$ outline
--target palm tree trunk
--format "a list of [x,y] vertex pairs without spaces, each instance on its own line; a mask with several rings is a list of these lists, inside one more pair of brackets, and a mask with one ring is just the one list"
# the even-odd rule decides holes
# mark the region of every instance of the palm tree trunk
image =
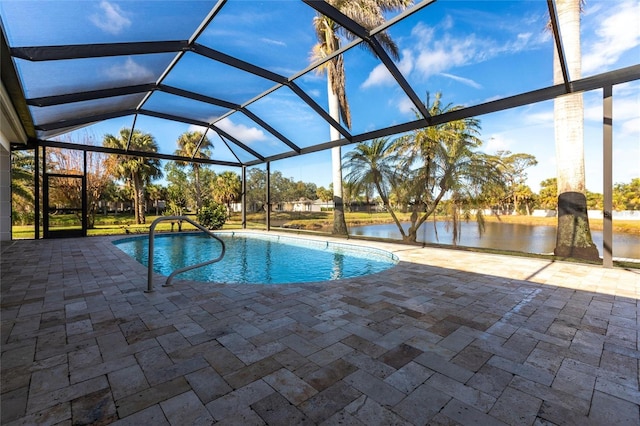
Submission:
[[[447,191],[445,189],[441,188],[438,194],[424,214],[416,221],[412,218],[410,229],[406,238],[403,238],[403,240],[413,242],[417,242],[417,233],[419,229],[429,217],[434,213],[436,208]],[[457,227],[456,218],[454,218],[454,226]]]
[[[585,190],[584,151],[583,124],[584,116],[583,97],[581,93],[562,96],[554,100],[555,143],[556,149],[558,196],[558,227],[557,225],[555,256],[581,258],[591,260],[599,260],[598,250],[592,240],[588,220]],[[581,78],[580,19],[580,0],[556,0],[559,23],[562,32],[563,42],[570,78],[573,80]],[[557,50],[554,48],[554,84],[562,84],[562,77]]]
[[385,193],[382,189],[379,182],[375,182],[376,188],[383,202],[395,223],[398,228],[403,240],[406,240],[407,237],[400,221],[396,215],[393,208],[390,204],[389,198],[385,194]]
[[195,183],[196,197],[196,211],[199,212],[202,207],[202,201],[201,188],[200,181],[199,166],[196,164],[194,164],[193,167]]
[[133,200],[133,209],[134,217],[136,221],[136,224],[140,224],[139,220],[138,211],[138,201],[139,203],[138,194],[138,176],[134,173],[132,171],[131,176],[131,183],[133,187],[132,202]]
[[134,173],[132,177],[133,184],[134,188],[134,207],[136,222],[138,224],[145,224],[144,203],[144,189],[141,177],[138,174]]
[[[332,159],[332,173],[333,191],[334,211],[333,234],[342,235],[348,235],[348,231],[345,218],[343,197],[342,184],[341,146],[332,147],[331,153]],[[339,122],[340,118],[338,98],[331,86],[331,75],[327,79],[328,90],[329,112],[332,118]],[[330,131],[330,140],[334,141],[340,138],[339,132],[331,126]]]
[[139,220],[140,218],[139,224],[145,224],[146,222],[146,203],[144,191],[144,188],[141,184],[139,190],[138,195],[139,199],[138,204],[139,211],[138,214]]

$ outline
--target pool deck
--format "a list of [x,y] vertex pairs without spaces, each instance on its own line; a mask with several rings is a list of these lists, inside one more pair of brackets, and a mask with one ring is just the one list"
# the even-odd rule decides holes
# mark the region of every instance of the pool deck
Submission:
[[78,239],[3,242],[1,258],[1,425],[63,424],[182,425],[337,425],[640,425],[639,324],[640,270],[613,269],[537,259],[352,240],[348,243],[384,248],[396,254],[402,262],[391,270],[361,278],[301,285],[225,285],[176,280],[173,287],[162,287],[159,275],[154,293],[146,293],[146,269],[115,247],[110,236]]

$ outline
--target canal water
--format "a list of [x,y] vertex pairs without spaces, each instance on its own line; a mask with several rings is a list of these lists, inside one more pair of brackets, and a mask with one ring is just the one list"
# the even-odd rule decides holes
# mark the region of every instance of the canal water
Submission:
[[[548,254],[553,252],[555,245],[556,230],[555,226],[529,225],[505,223],[486,222],[484,233],[480,237],[476,222],[460,222],[461,232],[457,245],[462,246],[486,248]],[[437,221],[435,227],[433,222],[424,223],[419,231],[416,239],[420,242],[444,244],[452,245],[452,229],[451,224],[443,221]],[[640,236],[627,234],[613,234],[613,257],[640,259]],[[355,235],[402,240],[401,234],[395,224],[382,224],[353,227],[350,228],[350,234]],[[592,231],[592,237],[602,257],[603,237],[602,231]],[[407,230],[409,226],[407,222],[404,226]]]

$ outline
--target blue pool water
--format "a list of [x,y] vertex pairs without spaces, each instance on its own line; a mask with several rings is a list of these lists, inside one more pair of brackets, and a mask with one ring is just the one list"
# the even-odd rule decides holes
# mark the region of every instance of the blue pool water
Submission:
[[[223,233],[216,233],[226,244],[226,253],[222,261],[177,275],[175,279],[188,279],[192,280],[225,283],[274,284],[308,282],[334,280],[359,276],[380,272],[390,268],[397,264],[398,258],[391,253],[378,249],[339,243],[335,243],[283,236],[275,236],[246,233]],[[154,247],[154,272],[167,276],[176,269],[213,259],[219,256],[221,249],[220,243],[202,233],[180,233],[155,235]],[[148,236],[122,239],[114,242],[117,247],[148,267]]]

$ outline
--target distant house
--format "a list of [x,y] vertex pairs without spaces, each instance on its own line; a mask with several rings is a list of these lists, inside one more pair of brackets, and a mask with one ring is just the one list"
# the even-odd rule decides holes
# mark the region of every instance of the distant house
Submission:
[[312,206],[313,208],[313,200],[303,197],[300,198],[300,199],[292,203],[292,211],[297,212],[308,212],[313,211]]
[[537,217],[556,217],[557,214],[556,210],[552,210],[534,209],[531,215]]
[[326,210],[331,210],[335,207],[333,201],[321,201],[320,199],[312,200],[305,197],[302,197],[295,201],[280,202],[272,205],[272,210],[275,211],[304,212],[318,212]]
[[313,201],[312,209],[311,211],[315,212],[319,212],[325,210],[333,210],[334,206],[334,202],[332,200],[330,201],[323,201],[319,199]]
[[[329,209],[333,209],[334,205],[333,201],[326,202],[319,200],[312,200],[303,197],[296,201],[273,203],[271,207],[271,211],[283,211],[306,212],[318,212]],[[260,212],[265,210],[264,204],[255,203],[247,204],[247,212]],[[231,208],[232,212],[241,212],[242,208],[241,203],[232,203]]]
[[348,211],[353,212],[365,212],[369,213],[376,212],[381,212],[385,210],[384,206],[375,202],[354,201],[354,202],[349,203],[348,207]]

